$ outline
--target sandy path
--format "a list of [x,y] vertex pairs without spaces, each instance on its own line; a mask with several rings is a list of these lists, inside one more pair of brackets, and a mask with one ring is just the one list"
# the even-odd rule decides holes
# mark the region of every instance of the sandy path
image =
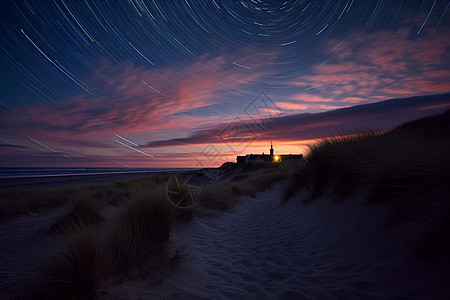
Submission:
[[[186,241],[190,255],[187,262],[176,272],[168,277],[164,287],[166,295],[162,299],[428,299],[423,293],[430,290],[417,284],[412,284],[404,279],[404,273],[415,271],[418,266],[414,265],[404,268],[408,257],[402,245],[403,227],[400,231],[392,230],[388,233],[380,229],[386,228],[385,219],[379,216],[384,214],[382,209],[364,209],[368,205],[361,205],[361,201],[349,201],[344,204],[337,204],[324,200],[305,205],[297,201],[291,201],[280,207],[281,185],[259,195],[256,199],[248,198],[231,213],[221,213],[217,216],[198,219],[191,224],[178,230],[178,234]],[[424,280],[428,274],[423,274],[415,280]],[[445,292],[441,297],[445,300]]]
[[[300,206],[289,203],[286,207],[279,207],[280,193],[279,188],[275,188],[254,199],[249,198],[232,213],[226,213],[216,217],[198,220],[184,235],[193,249],[192,259],[206,268],[206,283],[203,291],[198,290],[196,295],[210,299],[330,299],[339,296],[349,299],[376,296],[365,291],[370,282],[359,279],[365,271],[364,265],[359,268],[344,261],[336,261],[337,253],[324,247],[330,237],[319,222],[308,222],[314,219],[313,215],[306,216],[300,212]],[[334,237],[343,242],[346,236]],[[352,278],[358,278],[355,282]]]
[[[365,205],[359,194],[340,204],[334,203],[326,197],[307,204],[301,204],[302,194],[281,207],[282,185],[278,185],[254,198],[244,198],[233,212],[219,212],[212,217],[198,218],[188,224],[179,224],[174,230],[174,239],[186,245],[187,258],[171,270],[160,270],[165,280],[157,286],[154,280],[146,279],[109,286],[102,293],[102,299],[335,299],[446,299],[450,291],[450,270],[440,261],[424,264],[411,259],[411,231],[415,234],[420,231],[420,224],[392,226],[387,225],[385,208]],[[0,225],[0,284],[0,298],[8,294],[8,290],[26,277],[32,262],[29,254],[39,252],[29,247],[45,248],[51,240],[44,232],[67,208],[62,208],[43,215],[30,215]],[[118,211],[115,207],[104,212],[108,219]]]

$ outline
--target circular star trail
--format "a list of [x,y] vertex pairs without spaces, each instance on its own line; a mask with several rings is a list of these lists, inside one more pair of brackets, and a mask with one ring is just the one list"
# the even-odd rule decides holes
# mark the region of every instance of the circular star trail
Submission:
[[[106,140],[115,142],[114,134],[137,138],[135,144],[145,144],[150,140],[163,140],[187,136],[196,131],[238,118],[247,118],[245,107],[263,91],[284,114],[312,113],[399,97],[449,92],[449,0],[369,0],[316,1],[228,0],[127,0],[109,1],[87,0],[16,0],[2,2],[0,12],[0,79],[0,137],[2,142],[30,146],[31,138],[58,150],[58,143],[68,145],[65,151],[86,146],[98,155]],[[68,142],[69,137],[78,140]]]
[[[250,54],[264,59],[264,55],[278,55],[264,68],[276,70],[261,82],[271,85],[282,84],[286,78],[291,79],[296,75],[305,73],[312,64],[324,61],[328,58],[320,55],[321,41],[329,37],[345,39],[352,31],[364,30],[373,31],[384,29],[397,30],[405,20],[423,16],[434,1],[304,1],[191,1],[147,1],[141,0],[119,1],[72,1],[68,0],[40,1],[23,0],[3,2],[1,23],[2,43],[2,78],[10,84],[2,84],[3,96],[8,98],[20,95],[23,100],[16,99],[7,101],[35,101],[36,98],[47,102],[58,101],[73,93],[100,93],[89,82],[89,75],[93,72],[100,60],[106,60],[119,64],[128,62],[148,68],[158,68],[169,66],[176,68],[207,56],[212,57],[227,53],[237,60],[242,56]],[[448,3],[440,1],[433,9],[436,14],[443,13]]]

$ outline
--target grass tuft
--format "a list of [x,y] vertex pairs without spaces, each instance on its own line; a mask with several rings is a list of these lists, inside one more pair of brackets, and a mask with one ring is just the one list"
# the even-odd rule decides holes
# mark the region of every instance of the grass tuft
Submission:
[[93,194],[89,191],[83,188],[79,188],[74,190],[73,190],[71,198],[73,199],[74,204],[72,210],[68,213],[60,218],[52,225],[48,231],[50,233],[66,233],[71,230],[75,228],[81,227],[85,225],[95,225],[99,224],[104,221],[104,217],[99,214],[99,203],[98,199],[94,199]]
[[160,265],[165,259],[167,248],[169,244],[172,219],[172,212],[171,207],[166,198],[165,191],[160,187],[154,187],[146,185],[136,186],[131,193],[131,198],[127,203],[123,213],[119,217],[113,230],[111,251],[113,265],[115,269],[122,273],[138,275],[146,274],[150,272]]
[[83,226],[71,230],[70,234],[58,240],[57,253],[38,262],[37,272],[38,276],[36,280],[30,283],[27,293],[23,298],[30,299],[96,299],[97,294],[103,272],[103,252],[100,245],[93,232],[91,227],[87,226]]

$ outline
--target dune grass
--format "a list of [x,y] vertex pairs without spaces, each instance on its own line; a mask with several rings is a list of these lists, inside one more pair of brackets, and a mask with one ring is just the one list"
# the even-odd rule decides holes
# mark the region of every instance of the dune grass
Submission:
[[[84,186],[79,186],[66,188],[27,190],[16,190],[0,192],[0,219],[12,218],[33,213],[39,213],[66,204],[70,204],[78,201],[84,197],[89,197],[89,201],[93,201],[100,204],[105,197],[105,192],[114,193],[118,192],[112,188],[112,185],[86,185]],[[84,205],[79,203],[76,205]],[[86,200],[84,204],[88,203]]]
[[100,204],[98,200],[94,198],[94,195],[85,188],[81,187],[82,188],[73,189],[70,197],[73,202],[73,208],[66,214],[61,217],[52,225],[48,231],[50,233],[66,233],[71,230],[75,228],[81,227],[87,225],[96,225],[104,221],[103,215],[102,217],[99,212]]
[[74,194],[78,194],[80,189],[84,190],[87,194],[92,194],[93,200],[97,202],[101,205],[108,204],[117,206],[121,204],[123,200],[129,198],[130,187],[137,184],[164,184],[170,177],[171,173],[163,173],[150,177],[126,180],[108,184],[103,184],[79,186],[63,188],[45,189],[26,190],[20,190],[0,191],[0,220],[8,219],[32,213],[38,213],[55,208],[62,205],[70,203],[75,199]]
[[298,189],[308,184],[312,185],[311,198],[315,199],[321,196],[331,185],[338,197],[344,198],[361,187],[367,187],[369,191],[369,201],[374,202],[388,201],[408,204],[412,209],[418,200],[423,204],[423,199],[435,197],[441,199],[449,193],[448,184],[450,178],[447,171],[450,166],[450,160],[448,155],[450,148],[450,140],[445,137],[439,138],[419,139],[414,136],[405,136],[395,132],[383,134],[376,132],[370,132],[346,136],[327,138],[318,143],[311,146],[309,152],[306,156],[306,165],[297,171],[286,194],[288,198]]
[[50,209],[61,205],[68,202],[68,196],[66,191],[62,189],[56,189],[52,190],[45,190],[25,191],[17,190],[0,192],[0,220],[17,217],[18,216]]
[[58,220],[52,228],[52,232],[63,233],[54,236],[54,244],[49,255],[45,254],[38,260],[35,275],[30,282],[14,298],[19,299],[96,299],[102,287],[109,283],[128,278],[135,278],[149,275],[164,263],[173,263],[180,259],[182,252],[179,247],[171,257],[170,237],[173,214],[172,207],[167,200],[164,188],[152,181],[140,180],[125,185],[129,190],[130,196],[122,200],[121,213],[110,223],[105,223],[110,227],[104,227],[102,231],[96,230],[96,226],[102,221],[98,212],[99,207],[102,203],[95,194],[84,188],[74,189],[69,196],[70,200],[74,202],[73,208],[68,213]]
[[131,198],[127,203],[122,214],[119,217],[113,229],[110,248],[113,267],[120,273],[138,275],[147,274],[152,271],[164,261],[170,238],[172,219],[172,209],[169,202],[167,201],[164,189],[158,186],[141,185],[133,189],[131,194]]
[[36,265],[38,277],[34,280],[20,292],[16,299],[96,299],[101,280],[105,276],[104,261],[104,252],[101,245],[92,230],[91,226],[71,226],[70,234],[58,239],[55,253],[48,255],[43,254],[44,258],[38,261]]
[[290,164],[282,162],[280,163],[274,163],[270,162],[264,167],[263,167],[257,171],[250,173],[246,176],[245,172],[239,177],[232,180],[233,187],[235,188],[237,194],[251,197],[255,197],[258,193],[265,190],[270,187],[274,184],[287,178],[290,174],[292,165],[297,165],[296,163]]
[[235,167],[240,168],[235,176],[229,180],[221,180],[202,187],[199,204],[207,208],[219,210],[229,210],[235,207],[238,202],[240,196],[254,197],[259,193],[269,188],[275,183],[287,178],[291,171],[291,165],[282,163],[264,162],[253,162],[240,166]]
[[221,210],[231,210],[238,202],[237,193],[233,191],[232,186],[229,182],[220,181],[207,185],[203,186],[201,192],[199,200],[199,205],[210,209]]
[[336,199],[344,200],[353,193],[362,189],[368,193],[368,203],[389,203],[395,209],[392,222],[405,221],[419,218],[426,219],[428,223],[435,224],[436,229],[429,233],[426,244],[426,253],[440,252],[438,245],[444,246],[442,242],[436,244],[437,236],[441,236],[443,228],[447,228],[446,216],[450,211],[450,146],[450,110],[443,114],[422,119],[408,123],[388,132],[362,132],[350,135],[327,138],[311,146],[306,157],[306,163],[293,174],[285,191],[284,200],[288,199],[301,189],[307,187],[310,193],[310,201],[323,196],[325,192],[332,190]]

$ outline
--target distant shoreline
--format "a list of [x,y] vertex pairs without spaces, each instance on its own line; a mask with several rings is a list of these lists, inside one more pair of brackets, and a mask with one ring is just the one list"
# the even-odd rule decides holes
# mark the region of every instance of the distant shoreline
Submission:
[[195,168],[168,168],[170,167],[162,168],[128,168],[120,167],[122,168],[110,167],[0,167],[0,178],[26,177],[45,176],[79,175],[98,174],[128,173],[141,172],[163,172],[167,171],[180,170],[186,170],[197,169]]
[[20,190],[41,189],[62,188],[81,185],[98,184],[107,184],[125,180],[150,177],[167,172],[177,172],[182,171],[193,170],[195,169],[177,169],[172,169],[162,170],[134,171],[89,173],[69,174],[55,174],[35,175],[31,175],[4,177],[0,177],[0,190]]

